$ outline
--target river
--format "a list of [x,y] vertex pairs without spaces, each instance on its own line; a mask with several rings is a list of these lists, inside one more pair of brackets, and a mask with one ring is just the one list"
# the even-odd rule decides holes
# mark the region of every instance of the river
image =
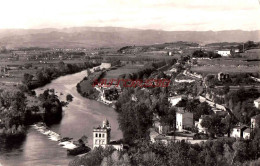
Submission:
[[[122,132],[118,130],[117,113],[111,108],[99,102],[84,98],[76,91],[76,84],[82,80],[87,75],[87,71],[83,71],[75,74],[63,76],[56,79],[46,86],[36,89],[36,94],[42,93],[46,89],[55,89],[55,92],[61,101],[66,101],[66,95],[70,94],[74,97],[72,102],[70,102],[68,106],[63,108],[63,117],[60,123],[50,127],[51,130],[59,134],[63,137],[71,137],[75,140],[79,139],[80,137],[84,135],[88,136],[89,145],[92,149],[92,131],[93,127],[100,125],[106,117],[109,121],[112,127],[111,136],[111,140],[116,140],[122,138]],[[7,166],[65,166],[74,158],[67,155],[66,149],[58,145],[58,142],[50,140],[47,136],[34,129],[33,127],[29,127],[27,135],[24,141],[19,142],[0,151],[0,165]]]

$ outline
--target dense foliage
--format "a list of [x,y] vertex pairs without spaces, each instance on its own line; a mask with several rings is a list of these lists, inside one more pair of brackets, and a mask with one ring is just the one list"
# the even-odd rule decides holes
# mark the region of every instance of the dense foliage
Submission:
[[210,51],[209,52],[205,52],[201,50],[197,50],[193,52],[192,57],[197,58],[219,58],[222,56],[218,54]]
[[32,75],[27,73],[25,74],[24,75],[23,82],[29,89],[33,89],[44,85],[48,83],[52,80],[58,77],[66,74],[70,74],[78,72],[84,69],[91,68],[95,66],[100,65],[100,63],[87,62],[79,64],[66,64],[62,61],[61,61],[56,65],[58,66],[51,66],[46,68],[38,69],[35,76]]
[[6,90],[2,91],[1,89],[0,96],[0,129],[3,128],[2,132],[0,134],[1,135],[7,136],[12,135],[17,135],[24,134],[24,125],[26,121],[26,102],[25,100],[26,98],[22,92],[18,91],[10,91]]
[[98,92],[94,87],[95,84],[100,82],[98,81],[105,75],[105,71],[98,71],[100,72],[89,73],[87,77],[86,77],[76,85],[77,89],[78,93],[79,93],[84,97],[91,99],[97,99],[99,94],[99,90]]
[[83,165],[87,166],[104,165],[108,166],[123,165],[128,166],[132,165],[137,166],[146,166],[150,165],[159,166],[197,166],[210,165],[215,166],[219,165],[226,166],[234,165],[239,166],[259,165],[260,163],[259,156],[260,158],[259,148],[260,150],[260,142],[259,138],[249,141],[231,139],[230,137],[225,139],[221,139],[210,141],[205,142],[201,144],[189,144],[184,141],[178,142],[173,142],[166,145],[160,142],[156,143],[152,143],[145,141],[139,141],[136,145],[131,147],[126,151],[117,152],[112,150],[100,148],[95,149],[91,152],[83,157],[77,158],[68,165],[71,166],[78,166]]
[[250,118],[255,115],[258,114],[259,114],[259,110],[255,107],[254,108],[253,100],[259,97],[260,95],[260,94],[257,90],[253,88],[246,90],[244,88],[240,88],[239,90],[231,92],[226,95],[225,100],[226,105],[230,108],[236,117],[239,121],[245,124],[250,124]]

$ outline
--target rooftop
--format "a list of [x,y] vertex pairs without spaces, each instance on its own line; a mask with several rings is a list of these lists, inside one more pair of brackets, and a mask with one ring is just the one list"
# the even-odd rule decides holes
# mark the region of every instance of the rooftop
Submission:
[[230,49],[222,49],[220,50],[216,50],[219,51],[230,51]]
[[252,117],[251,118],[251,119],[255,119],[260,116],[260,114],[256,115]]
[[183,95],[177,95],[179,96],[174,96],[168,98],[171,99],[182,98],[186,96]]
[[244,130],[244,132],[249,133],[251,132],[250,128],[246,128],[248,129]]
[[253,101],[260,102],[260,96],[258,99],[257,99]]
[[241,129],[242,130],[248,128],[247,126],[243,125],[241,126],[236,126],[232,129]]
[[179,107],[177,111],[175,112],[178,113],[183,114],[188,113],[192,113],[187,111],[186,111],[182,108],[184,107]]

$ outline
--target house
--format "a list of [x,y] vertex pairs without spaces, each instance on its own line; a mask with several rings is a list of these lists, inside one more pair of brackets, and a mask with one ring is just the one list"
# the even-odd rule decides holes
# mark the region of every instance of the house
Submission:
[[255,100],[254,99],[254,103],[255,107],[259,109],[260,105],[260,98],[259,98]]
[[259,128],[260,126],[259,127],[260,119],[260,114],[256,115],[252,117],[251,118],[251,127],[252,129],[257,128]]
[[180,95],[178,96],[169,97],[168,100],[171,104],[171,106],[174,106],[180,102],[183,98],[184,97]]
[[236,53],[239,53],[239,49],[234,49],[235,54]]
[[0,120],[0,134],[3,133],[5,125],[3,124],[1,118]]
[[173,74],[171,73],[176,73],[177,72],[177,68],[174,68],[173,66],[173,68],[169,70],[164,72],[164,74],[168,75],[166,76],[171,76]]
[[226,73],[219,72],[218,75],[218,79],[219,81],[223,81],[227,79],[229,79],[229,74],[224,74]]
[[250,136],[251,132],[250,128],[248,128],[244,130],[243,134],[243,138],[246,139],[250,139]]
[[191,79],[175,79],[175,82],[180,83],[191,83],[196,81],[192,79]]
[[227,49],[223,50],[218,50],[217,53],[224,57],[227,57],[231,55],[231,51]]
[[153,120],[153,124],[155,131],[156,131],[160,134],[165,134],[169,132],[170,130],[170,126],[169,125],[165,125],[161,123],[159,117],[158,116],[154,116]]
[[155,139],[159,134],[160,133],[156,132],[154,128],[150,128],[149,130],[151,131],[149,133],[151,134],[149,134],[151,142],[154,143],[155,143]]
[[208,116],[209,115],[203,115],[198,119],[200,120],[195,122],[195,128],[196,126],[198,128],[198,132],[201,133],[207,134],[208,133],[208,129],[204,127],[203,128],[201,124],[203,119],[204,118]]
[[215,110],[213,110],[214,112],[215,113],[219,113],[225,111],[226,111],[226,107],[222,105],[215,103],[211,101],[205,97],[201,96],[199,96],[199,100],[202,104],[202,102],[207,102],[211,108]]
[[185,111],[183,108],[179,108],[177,112],[176,113],[176,129],[179,131],[183,131],[183,129],[187,129],[193,127],[193,113]]
[[224,112],[226,112],[221,109],[216,108],[212,108],[212,111],[216,114],[220,114]]
[[10,70],[18,70],[20,67],[20,65],[7,65],[7,69]]
[[[246,138],[248,137],[249,139],[250,135],[250,129],[246,126],[237,126],[232,129],[230,137],[239,138]],[[248,135],[248,130],[245,129],[249,129],[249,138]]]
[[110,140],[111,134],[111,127],[108,120],[104,120],[101,128],[101,126],[100,126],[93,129],[93,149],[100,146],[104,147],[104,148],[108,146],[112,146],[116,149],[119,150],[123,150],[123,144],[119,142],[115,141],[111,142]]
[[102,69],[106,68],[104,69],[109,69],[111,67],[111,63],[101,63],[100,68]]

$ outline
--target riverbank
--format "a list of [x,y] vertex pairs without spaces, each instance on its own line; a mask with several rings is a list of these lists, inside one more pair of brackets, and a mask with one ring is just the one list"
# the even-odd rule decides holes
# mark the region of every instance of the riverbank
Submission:
[[[104,95],[101,89],[96,86],[94,86],[94,81],[99,82],[99,80],[103,78],[106,75],[107,69],[108,71],[111,66],[102,66],[102,65],[98,67],[98,70],[97,72],[96,70],[97,68],[93,68],[92,70],[88,70],[88,76],[86,77],[77,84],[77,90],[80,95],[81,93],[81,96],[97,101],[109,106],[112,106],[113,108],[114,102],[110,101],[105,99]],[[103,70],[104,69],[106,70]]]
[[45,86],[45,85],[50,83],[51,81],[60,77],[61,76],[65,76],[65,75],[77,73],[90,68],[91,68],[102,65],[100,63],[88,62],[81,63],[77,64],[65,64],[65,63],[61,61],[58,65],[57,67],[50,67],[38,70],[34,76],[26,73],[24,74],[24,78],[23,83],[31,90],[41,87]]
[[59,134],[49,129],[51,128],[47,127],[45,123],[38,123],[30,126],[34,128],[34,129],[38,131],[42,134],[47,136],[49,140],[57,142],[61,147],[67,149],[67,154],[70,155],[77,155],[81,154],[86,153],[92,149],[87,146],[86,146],[82,139],[84,138],[82,138],[78,140],[77,141],[72,138],[66,137],[61,137],[63,136]]
[[[69,103],[66,107],[63,107],[63,113],[61,121],[59,123],[48,126],[50,130],[61,135],[63,137],[73,138],[76,140],[80,139],[84,135],[89,137],[87,146],[92,147],[93,143],[92,134],[93,126],[97,126],[106,118],[108,119],[112,127],[111,138],[113,140],[117,140],[122,138],[122,132],[118,130],[117,113],[111,108],[94,100],[90,100],[81,96],[76,89],[76,84],[89,74],[85,71],[69,75],[59,77],[43,87],[35,89],[36,95],[42,94],[47,89],[55,89],[55,93],[60,101],[66,101],[66,95],[70,93],[73,97],[73,101]],[[68,164],[74,157],[67,155],[67,149],[63,148],[56,142],[49,139],[48,136],[44,135],[32,127],[29,127],[26,135],[26,139],[1,148],[0,159],[1,164],[5,165],[16,166],[18,162],[20,166],[36,165],[39,166],[46,166],[46,162],[50,165],[59,165],[64,166]]]

